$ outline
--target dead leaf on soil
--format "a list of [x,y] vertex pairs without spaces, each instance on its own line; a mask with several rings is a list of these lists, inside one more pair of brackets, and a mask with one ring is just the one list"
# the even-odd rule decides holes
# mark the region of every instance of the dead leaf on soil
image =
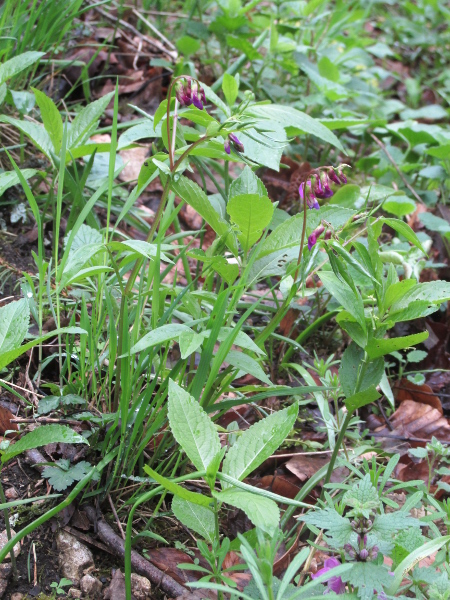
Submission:
[[405,454],[411,445],[403,443],[398,438],[405,438],[406,441],[413,437],[417,441],[427,442],[433,436],[442,441],[450,441],[450,426],[448,421],[438,410],[427,404],[416,402],[412,400],[404,400],[395,412],[390,419],[394,431],[390,431],[387,427],[377,428],[376,433],[382,435],[381,442],[384,449],[396,447],[396,451],[401,454]]
[[0,406],[0,435],[4,435],[6,431],[11,430],[18,431],[18,425],[15,423],[11,423],[11,419],[15,419],[15,415],[8,409],[6,407]]
[[441,402],[438,396],[434,395],[432,389],[429,385],[425,384],[419,386],[412,383],[406,379],[402,379],[396,389],[396,400],[400,403],[406,400],[412,400],[416,402],[429,405],[439,411],[442,416],[443,410]]

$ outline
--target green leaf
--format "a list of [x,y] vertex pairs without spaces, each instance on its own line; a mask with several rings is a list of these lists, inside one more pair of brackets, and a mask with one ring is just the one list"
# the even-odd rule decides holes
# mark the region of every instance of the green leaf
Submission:
[[26,299],[22,299],[17,301],[11,302],[0,308],[0,356],[12,350],[15,350],[20,347],[28,331],[30,318],[30,312],[28,303]]
[[265,227],[269,225],[273,215],[274,207],[272,203],[268,197],[255,194],[243,194],[231,197],[227,206],[227,211],[231,219],[239,228],[238,238],[245,252],[247,252],[260,238]]
[[401,217],[413,213],[416,209],[416,203],[412,199],[405,195],[393,195],[387,200],[383,203],[383,209],[387,212],[393,214],[398,217]]
[[50,137],[42,125],[28,121],[22,121],[6,115],[2,115],[0,118],[0,122],[8,123],[23,132],[26,136],[30,138],[33,143],[45,156],[51,160],[51,156],[53,151],[53,145]]
[[273,500],[254,494],[233,488],[220,492],[213,492],[213,496],[221,502],[224,502],[242,510],[256,527],[258,527],[270,535],[273,535],[279,524],[280,516],[279,508]]
[[396,594],[400,586],[405,575],[422,560],[436,552],[446,544],[450,543],[450,535],[442,536],[431,541],[425,544],[421,547],[415,550],[406,557],[394,571],[394,579],[390,578],[389,584],[385,591],[389,594],[392,595]]
[[226,101],[231,108],[234,104],[238,95],[238,91],[239,87],[236,78],[231,75],[227,73],[224,73],[222,84],[222,90],[224,94]]
[[381,503],[379,498],[377,489],[373,485],[370,478],[370,474],[366,474],[363,479],[360,480],[353,484],[352,488],[346,492],[343,497],[343,503],[353,508],[346,516],[353,516],[357,517],[362,515],[368,519],[372,510],[378,509]]
[[64,267],[59,284],[59,290],[60,290],[69,284],[80,272],[86,263],[92,259],[96,254],[102,250],[105,251],[105,248],[102,243],[92,243],[80,247],[74,252],[69,252],[69,257]]
[[218,434],[213,423],[196,400],[170,378],[169,387],[168,415],[171,429],[174,436],[196,468],[201,471],[205,470],[221,448]]
[[181,358],[184,359],[188,357],[200,347],[204,340],[204,336],[191,330],[186,330],[181,333],[179,337],[179,343],[181,355]]
[[346,311],[353,315],[363,330],[366,331],[366,326],[363,301],[360,295],[349,286],[346,282],[339,280],[335,274],[330,272],[322,271],[318,273],[323,284],[330,294],[336,298]]
[[[364,350],[355,343],[353,341],[343,353],[339,374],[342,388],[346,397],[352,396],[355,392],[359,372],[362,366],[364,355]],[[369,362],[365,370],[364,376],[359,383],[359,391],[363,391],[370,387],[379,385],[384,372],[384,362],[382,358]]]
[[324,509],[313,510],[304,515],[300,515],[299,519],[310,525],[314,525],[320,529],[326,529],[333,538],[333,542],[341,546],[348,542],[353,532],[353,530],[350,524],[350,520],[343,517],[332,507],[328,507]]
[[97,127],[99,119],[103,114],[114,94],[114,92],[112,92],[91,103],[80,111],[72,122],[68,132],[67,149],[69,150],[81,144],[89,137],[90,137]]
[[394,351],[401,350],[413,346],[422,342],[427,339],[429,335],[427,331],[425,332],[419,333],[397,338],[383,339],[373,339],[368,342],[366,349],[369,356],[372,360]]
[[418,301],[425,301],[429,303],[438,304],[450,300],[450,282],[437,280],[439,281],[425,282],[410,287],[400,300],[396,301],[392,306],[392,310],[398,310],[401,308],[406,308],[411,302]]
[[425,254],[427,254],[421,243],[419,239],[413,230],[404,222],[400,220],[391,218],[383,218],[379,220],[386,224],[390,227],[394,229],[396,232],[404,237],[411,243],[419,249]]
[[256,194],[263,197],[268,197],[267,191],[262,181],[261,181],[247,164],[239,176],[233,180],[230,186],[229,199],[235,196],[238,196],[246,194]]
[[272,455],[288,435],[294,425],[298,412],[298,404],[294,403],[289,407],[274,413],[253,425],[242,434],[228,451],[223,463],[222,472],[238,480],[242,480]]
[[206,507],[210,505],[213,499],[204,495],[193,492],[184,488],[178,484],[164,477],[145,464],[144,469],[147,474],[174,495],[179,497],[196,505]]
[[389,513],[376,515],[373,524],[373,530],[382,540],[391,541],[393,533],[405,530],[411,527],[420,528],[422,524],[419,520],[410,516],[410,514],[402,510]]
[[215,536],[215,519],[213,511],[210,509],[188,501],[178,496],[174,496],[171,507],[176,518],[187,527],[202,536],[208,543],[213,543]]
[[230,350],[225,358],[225,362],[240,370],[237,377],[240,377],[241,372],[249,374],[262,381],[268,385],[272,385],[272,383],[258,362],[254,359],[245,353],[233,350]]
[[196,183],[181,175],[178,180],[171,185],[174,192],[202,216],[205,220],[219,236],[224,236],[225,242],[236,257],[238,250],[235,236],[228,222],[217,213],[207,196],[197,183]]
[[334,146],[343,152],[344,150],[340,141],[326,126],[322,125],[319,121],[300,111],[292,107],[288,106],[273,104],[268,105],[257,105],[249,107],[244,113],[253,116],[259,117],[263,120],[279,122],[284,128],[292,128],[300,132],[310,134]]
[[184,332],[194,332],[186,325],[173,323],[165,325],[151,331],[138,341],[130,350],[130,354],[135,354],[153,346],[177,339]]
[[[19,177],[15,171],[5,171],[0,174],[0,196],[2,196],[5,191],[11,187],[16,185],[20,183]],[[38,171],[35,169],[21,169],[21,174],[26,180],[34,176]]]
[[358,392],[353,395],[346,398],[344,402],[346,407],[347,407],[348,411],[352,412],[378,399],[381,395],[377,391],[375,387],[370,387],[365,390]]
[[370,562],[358,562],[352,563],[352,568],[345,574],[341,576],[342,580],[349,583],[357,589],[358,596],[362,600],[373,600],[374,596],[374,592],[381,592],[392,582],[392,576],[390,576],[388,567],[383,564],[379,565],[369,561]]
[[34,88],[31,88],[35,94],[36,100],[41,112],[42,119],[45,129],[49,135],[53,145],[55,153],[59,154],[61,147],[63,135],[63,122],[60,114],[56,106],[52,100],[42,92]]
[[18,441],[12,445],[2,454],[1,460],[3,464],[15,456],[16,456],[27,450],[32,449],[52,443],[61,443],[74,444],[79,443],[88,444],[86,439],[68,427],[61,425],[41,425],[36,429],[28,433]]
[[19,347],[0,354],[0,369],[2,369],[14,360],[30,349],[48,339],[52,337],[55,337],[61,334],[79,334],[81,335],[86,334],[86,331],[78,327],[66,327],[68,328],[63,328],[52,331],[23,345]]
[[0,65],[0,85],[38,61],[45,53],[41,52],[29,51],[14,57]]

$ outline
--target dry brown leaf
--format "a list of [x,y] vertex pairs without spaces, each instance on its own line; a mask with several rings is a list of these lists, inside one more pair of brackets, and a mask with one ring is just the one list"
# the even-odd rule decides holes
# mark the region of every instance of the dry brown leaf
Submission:
[[6,407],[0,406],[0,435],[4,435],[6,431],[11,430],[18,431],[18,425],[15,423],[11,423],[11,419],[15,419],[15,415],[8,409]]
[[450,426],[448,420],[442,416],[438,410],[427,404],[416,402],[412,400],[404,400],[389,420],[394,429],[391,431],[386,427],[376,429],[376,432],[385,436],[382,440],[382,444],[385,449],[397,446],[397,451],[404,455],[407,452],[409,445],[400,448],[399,438],[404,438],[404,442],[410,439],[426,442],[433,436],[442,441],[450,441]]
[[433,394],[433,390],[429,385],[425,384],[419,386],[412,383],[406,379],[402,379],[396,389],[396,400],[400,403],[406,400],[412,400],[416,402],[429,405],[439,411],[442,416],[443,410],[440,398]]

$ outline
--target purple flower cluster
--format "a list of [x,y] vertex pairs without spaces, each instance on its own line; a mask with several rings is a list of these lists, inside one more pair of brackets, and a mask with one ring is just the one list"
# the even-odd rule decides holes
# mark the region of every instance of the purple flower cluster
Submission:
[[[345,584],[339,576],[330,575],[330,578],[326,581],[328,589],[328,591],[332,591],[337,594],[345,594]],[[329,572],[341,564],[339,560],[336,557],[332,557],[325,560],[324,567],[315,573],[316,574],[311,575],[312,579],[316,579]]]
[[331,183],[338,185],[347,183],[347,179],[342,170],[343,166],[340,166],[336,171],[333,167],[329,167],[324,170],[319,170],[313,173],[309,179],[301,183],[299,189],[299,194],[301,199],[306,200],[307,204],[310,209],[320,209],[319,204],[317,199],[326,199],[331,197],[334,193],[330,186]]
[[234,133],[230,133],[224,144],[224,148],[226,153],[230,156],[231,150],[231,145],[239,152],[243,153],[244,151],[244,146],[243,144]]
[[186,77],[184,83],[177,82],[176,87],[176,97],[181,106],[189,106],[194,105],[197,109],[203,110],[203,105],[206,101],[206,97],[204,89],[199,85],[197,81],[189,77]]
[[[308,250],[312,250],[313,246],[316,244],[318,239],[322,234],[325,230],[324,226],[321,225],[315,229],[308,237]],[[331,231],[327,230],[324,237],[326,241],[327,240],[331,238]]]

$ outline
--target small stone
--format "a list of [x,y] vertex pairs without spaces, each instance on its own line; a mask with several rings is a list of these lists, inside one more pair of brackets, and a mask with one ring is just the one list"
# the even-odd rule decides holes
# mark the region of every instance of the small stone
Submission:
[[23,600],[24,597],[26,597],[22,594],[17,592],[12,594],[10,600]]
[[[6,530],[5,530],[0,533],[0,551],[7,544],[8,540],[8,538]],[[14,547],[14,556],[16,557],[20,554],[21,548],[19,541]],[[15,537],[16,533],[11,527],[10,531],[11,533],[11,537]],[[11,559],[10,554],[9,552],[5,559],[5,561],[10,561]]]
[[14,500],[18,498],[19,496],[18,492],[16,490],[14,487],[12,487],[5,490],[5,497],[9,500]]
[[68,596],[71,598],[81,599],[82,595],[81,591],[76,588],[73,588],[73,587],[68,590]]
[[64,531],[60,531],[56,538],[57,547],[59,552],[58,558],[61,574],[64,577],[71,580],[74,584],[78,584],[87,569],[94,566],[93,556],[91,552],[87,547],[80,543],[78,539]]
[[90,598],[94,598],[100,595],[102,588],[102,584],[100,580],[93,576],[88,574],[81,578],[80,583],[80,590]]
[[131,575],[131,580],[132,594],[135,596],[136,600],[148,600],[150,597],[151,589],[151,585],[150,581],[146,578],[133,573]]

